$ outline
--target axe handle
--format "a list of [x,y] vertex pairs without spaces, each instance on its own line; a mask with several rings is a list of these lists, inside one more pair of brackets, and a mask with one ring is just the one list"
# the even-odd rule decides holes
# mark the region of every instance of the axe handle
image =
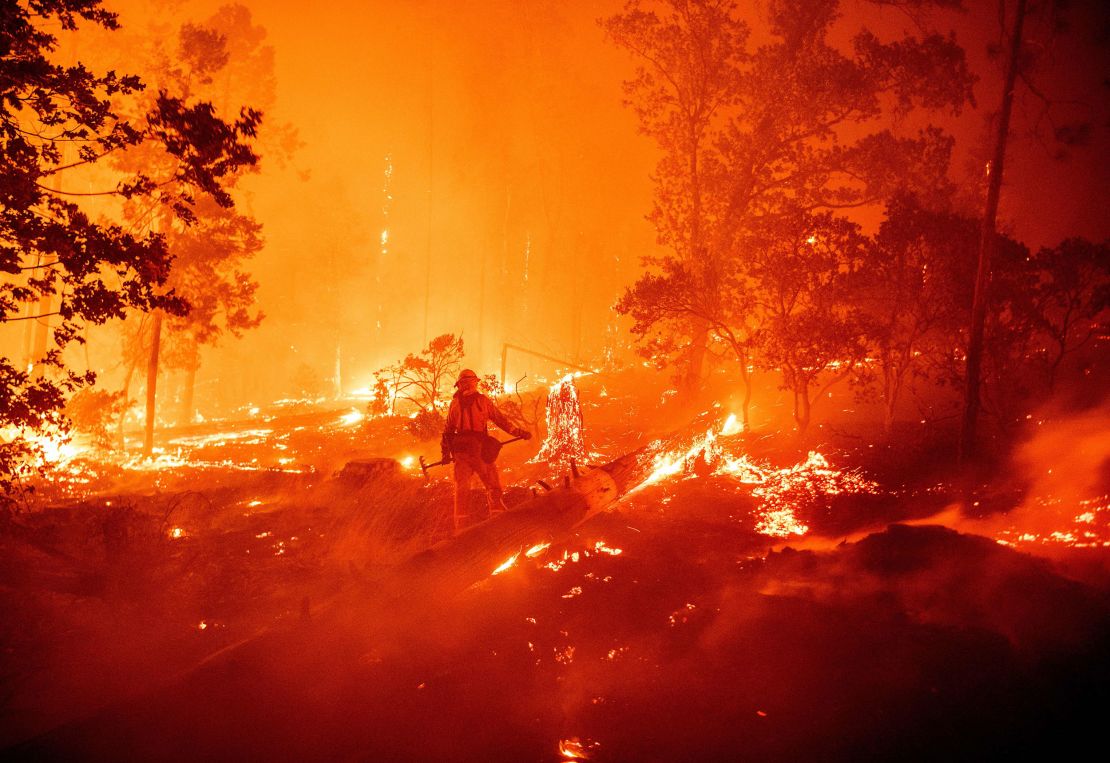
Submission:
[[428,469],[441,465],[442,465],[446,462],[442,460],[429,464],[425,464],[422,456],[420,459],[420,465],[426,482],[428,478]]

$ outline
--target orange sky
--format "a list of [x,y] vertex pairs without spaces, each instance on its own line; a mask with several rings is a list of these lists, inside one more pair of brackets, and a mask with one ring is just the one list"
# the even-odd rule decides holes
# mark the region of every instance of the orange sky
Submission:
[[[295,126],[305,144],[285,168],[270,160],[245,186],[244,205],[264,224],[267,247],[253,264],[266,321],[246,339],[206,352],[197,395],[219,389],[225,401],[261,402],[292,393],[290,379],[304,366],[326,378],[340,353],[345,388],[366,385],[371,371],[444,331],[464,334],[473,367],[496,373],[504,341],[575,361],[597,360],[606,344],[629,345],[625,329],[606,331],[615,318],[608,308],[639,272],[638,259],[655,245],[648,222],[654,150],[621,103],[621,81],[631,70],[628,57],[605,40],[596,20],[619,10],[621,3],[520,0],[326,2],[314,6],[279,0],[245,0],[275,53],[277,101],[266,118]],[[1105,43],[1094,58],[1084,44],[1057,53],[1081,58],[1079,65],[1047,72],[1055,91],[1087,99],[1096,127],[1094,144],[1060,163],[1026,133],[1037,104],[1022,98],[1001,213],[1003,223],[1031,245],[1052,244],[1067,235],[1107,238],[1105,137],[1108,113],[1100,74],[1107,71]],[[999,102],[997,71],[984,54],[986,38],[997,28],[993,4],[975,3],[971,13],[951,18],[981,80],[976,89],[978,108],[945,122],[960,140],[953,176],[964,177],[984,134],[984,118]],[[112,374],[117,348],[107,332],[98,332],[92,350],[93,366]],[[171,2],[177,18],[201,21],[222,2]],[[143,27],[140,15],[149,3],[109,2],[132,32]],[[1081,5],[1083,36],[1105,29],[1104,14],[1092,1]],[[899,12],[868,10],[872,21],[889,32],[909,25]],[[547,364],[512,362],[509,377],[551,370]],[[390,231],[383,255],[381,231]]]

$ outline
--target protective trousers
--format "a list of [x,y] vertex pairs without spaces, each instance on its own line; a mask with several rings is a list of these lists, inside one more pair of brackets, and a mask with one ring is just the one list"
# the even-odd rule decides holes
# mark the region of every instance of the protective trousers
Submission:
[[503,493],[496,463],[486,463],[476,454],[464,451],[455,453],[454,462],[454,478],[455,482],[454,505],[454,524],[456,533],[462,529],[469,511],[470,487],[472,478],[476,473],[487,491],[487,498],[490,514],[507,509],[502,498]]

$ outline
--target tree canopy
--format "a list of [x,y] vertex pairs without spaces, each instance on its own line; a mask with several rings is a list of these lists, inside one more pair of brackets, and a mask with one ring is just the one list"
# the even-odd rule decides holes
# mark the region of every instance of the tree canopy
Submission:
[[[183,316],[189,305],[167,287],[173,258],[164,235],[94,215],[83,206],[83,196],[113,196],[128,200],[148,199],[187,225],[194,221],[197,198],[207,197],[224,209],[233,206],[226,184],[239,168],[258,161],[251,144],[261,120],[261,112],[246,108],[230,121],[219,116],[211,104],[163,89],[151,98],[143,97],[144,85],[137,76],[92,72],[81,63],[59,64],[57,26],[69,33],[83,24],[117,30],[119,20],[97,0],[53,0],[49,2],[5,3],[0,11],[0,273],[0,323],[41,320],[55,315],[52,346],[28,368],[17,367],[9,358],[0,358],[0,430],[7,433],[0,445],[0,485],[9,488],[32,444],[22,433],[64,423],[59,411],[67,393],[93,380],[91,373],[79,374],[65,368],[61,353],[69,343],[82,341],[83,326],[123,317],[128,309],[159,310]],[[155,149],[166,159],[153,173],[149,167],[117,173],[115,184],[87,193],[64,192],[56,181],[59,173],[81,167],[106,166],[106,158]],[[137,114],[134,106],[148,104]]]

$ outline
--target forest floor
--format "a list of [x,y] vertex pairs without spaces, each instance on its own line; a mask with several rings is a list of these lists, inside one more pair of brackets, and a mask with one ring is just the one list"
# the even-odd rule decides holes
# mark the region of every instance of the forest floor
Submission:
[[[828,427],[805,445],[766,428],[718,439],[721,459],[744,457],[760,474],[723,470],[699,476],[682,464],[578,528],[574,537],[485,580],[449,601],[414,601],[385,610],[373,603],[373,584],[405,558],[451,536],[451,486],[444,468],[423,481],[416,456],[437,456],[438,443],[416,443],[399,419],[361,420],[349,407],[262,410],[250,419],[165,432],[162,457],[145,467],[119,458],[73,461],[40,485],[32,506],[7,518],[0,532],[0,748],[6,758],[33,760],[569,760],[990,758],[1035,751],[1062,755],[1098,735],[1110,677],[1110,518],[1105,451],[1080,457],[1056,447],[1060,467],[1095,464],[1094,473],[1057,483],[1022,474],[1024,456],[972,484],[956,484],[948,451],[917,430],[882,440]],[[692,413],[673,404],[658,381],[627,375],[580,380],[591,459],[599,464],[703,420],[718,426],[730,404]],[[506,446],[501,462],[510,507],[526,499],[537,480],[559,479],[543,464],[529,464],[538,442]],[[373,457],[398,459],[397,471],[373,475],[342,469],[349,462]],[[483,521],[484,502],[475,490],[471,521]]]

